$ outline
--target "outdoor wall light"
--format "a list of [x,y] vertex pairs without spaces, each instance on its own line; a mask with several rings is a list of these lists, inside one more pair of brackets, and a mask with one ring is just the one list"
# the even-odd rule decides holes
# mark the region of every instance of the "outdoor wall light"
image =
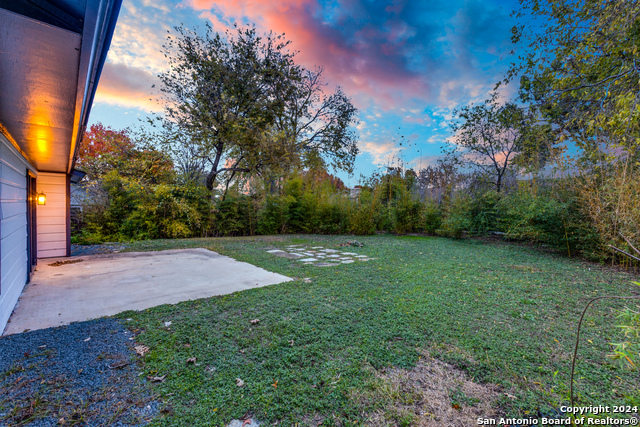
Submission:
[[45,205],[46,203],[46,197],[45,193],[38,193],[37,196],[37,204],[40,205]]
[[70,174],[70,182],[74,184],[78,184],[84,177],[87,173],[78,169],[73,169]]

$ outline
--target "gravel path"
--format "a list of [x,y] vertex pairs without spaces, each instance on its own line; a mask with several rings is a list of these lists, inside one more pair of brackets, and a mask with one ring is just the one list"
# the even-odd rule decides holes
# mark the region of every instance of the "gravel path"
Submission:
[[61,425],[88,426],[142,426],[148,423],[159,411],[161,405],[153,399],[152,392],[141,378],[132,346],[132,333],[118,321],[113,319],[98,319],[62,327],[33,331],[0,338],[0,427],[17,426],[57,426]]

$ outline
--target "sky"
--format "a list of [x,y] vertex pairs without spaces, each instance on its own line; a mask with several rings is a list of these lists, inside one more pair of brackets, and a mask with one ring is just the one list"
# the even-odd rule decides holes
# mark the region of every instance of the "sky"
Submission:
[[[123,0],[122,8],[96,94],[89,123],[101,123],[112,128],[139,127],[146,117],[160,113],[158,74],[168,67],[161,48],[177,24],[204,33],[207,21],[215,31],[223,32],[234,25],[255,25],[259,32],[284,33],[296,54],[296,62],[310,69],[320,66],[329,89],[341,87],[359,111],[359,123],[356,128],[360,153],[356,160],[354,174],[350,176],[343,172],[336,174],[349,185],[357,185],[360,174],[366,176],[387,166],[400,166],[418,169],[434,164],[452,135],[449,124],[456,108],[486,99],[505,72],[511,59],[511,29],[515,22],[510,15],[518,0],[417,0],[411,1],[327,0]],[[513,95],[513,87],[502,90],[505,99]]]

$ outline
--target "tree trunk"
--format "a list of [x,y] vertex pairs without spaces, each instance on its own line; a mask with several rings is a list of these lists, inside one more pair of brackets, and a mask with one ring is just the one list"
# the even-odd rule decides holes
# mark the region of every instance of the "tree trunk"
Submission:
[[218,173],[218,167],[223,151],[223,144],[219,143],[216,147],[216,155],[214,160],[210,171],[206,179],[206,188],[210,191],[211,195],[211,199],[212,203],[215,202],[214,186]]

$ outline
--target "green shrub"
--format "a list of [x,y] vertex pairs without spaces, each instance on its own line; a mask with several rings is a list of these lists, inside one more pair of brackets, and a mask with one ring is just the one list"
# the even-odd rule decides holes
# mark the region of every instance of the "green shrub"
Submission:
[[525,188],[517,191],[502,199],[499,206],[502,212],[500,219],[501,228],[505,231],[508,237],[520,240],[548,244],[569,255],[579,253],[592,259],[596,253],[592,250],[598,247],[596,232],[581,212],[579,202],[576,197],[561,191],[550,188],[543,189]]
[[451,202],[443,219],[441,229],[437,232],[442,235],[459,239],[463,237],[464,233],[469,231],[472,227],[471,208],[471,200],[469,195],[460,192],[460,193],[455,194]]
[[398,234],[419,231],[421,228],[421,223],[422,205],[419,200],[416,199],[406,192],[391,207],[393,214],[394,225],[393,223],[394,232]]
[[209,203],[206,189],[193,185],[175,185],[164,183],[153,185],[145,185],[134,179],[120,176],[115,170],[105,176],[102,186],[106,194],[106,203],[102,205],[87,206],[84,216],[86,225],[76,240],[85,243],[95,243],[105,241],[111,241],[190,237],[207,235],[211,207]]
[[474,233],[479,234],[485,234],[491,231],[497,231],[499,226],[500,211],[499,204],[501,198],[501,194],[493,190],[482,193],[470,201],[469,210],[469,214],[471,217],[471,228]]
[[423,226],[423,230],[427,233],[431,235],[435,235],[437,230],[441,228],[443,219],[442,211],[435,201],[430,199],[425,200],[422,214],[423,216],[422,222]]
[[287,197],[278,195],[270,195],[265,198],[263,209],[259,212],[258,225],[258,234],[273,234],[284,233],[286,230],[286,225],[288,202]]
[[349,232],[358,235],[367,235],[374,234],[377,229],[378,216],[380,212],[381,205],[375,193],[368,189],[362,189],[356,200],[350,204],[349,217]]

